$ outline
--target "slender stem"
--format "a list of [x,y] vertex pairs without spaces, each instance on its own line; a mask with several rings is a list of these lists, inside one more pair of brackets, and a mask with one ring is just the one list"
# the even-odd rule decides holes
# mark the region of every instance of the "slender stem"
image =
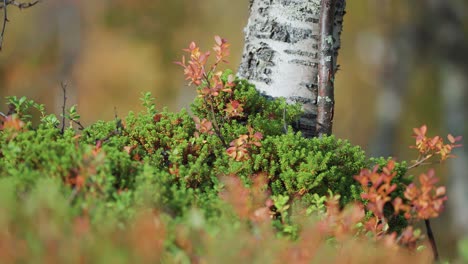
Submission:
[[[206,97],[203,97],[206,105],[207,103],[210,107],[212,118],[211,122],[212,121],[214,126],[214,130],[216,134],[221,141],[224,147],[227,148],[228,146],[223,136],[222,135],[220,128],[217,121],[214,109],[213,102],[213,97],[210,93],[210,100],[207,100]],[[211,87],[211,83],[208,77],[208,75],[211,73],[206,74],[206,72],[203,76],[206,82],[207,82],[207,86],[210,88]]]
[[421,165],[430,158],[433,156],[427,156],[422,159],[419,159],[412,165],[407,168],[408,170],[412,169]]
[[79,126],[79,130],[84,130],[85,128],[81,123],[80,121],[76,120],[71,120],[72,122]]
[[7,12],[7,7],[6,9],[7,4],[7,0],[3,0],[4,8],[4,16],[2,30],[0,34],[0,50],[2,50],[4,34],[5,34],[6,26],[6,25],[8,21]]
[[[431,247],[431,248],[433,252],[435,262],[438,262],[439,260],[439,255],[434,235],[430,224],[430,220],[429,219],[425,219],[424,221],[425,223],[426,229]],[[418,158],[418,160],[412,165],[407,168],[408,170],[419,166],[421,165],[430,158],[431,158],[431,156],[427,156],[423,158]]]
[[7,14],[7,6],[9,5],[13,5],[19,8],[20,9],[28,8],[33,6],[40,2],[42,0],[36,0],[32,2],[26,3],[22,3],[12,0],[4,0],[2,1],[3,5],[0,6],[0,9],[3,9],[4,13],[4,16],[2,28],[0,35],[0,51],[2,50],[3,44],[4,34],[5,34],[7,22],[9,22]]
[[30,2],[23,2],[23,3],[12,0],[4,0],[2,6],[0,6],[0,9],[4,8],[8,5],[12,5],[17,7],[20,9],[28,8],[33,6],[37,4],[43,0],[37,0]]
[[204,98],[206,104],[207,102],[209,106],[210,106],[212,118],[213,123],[215,132],[218,137],[221,141],[225,148],[229,147],[228,146],[223,136],[222,135],[220,128],[218,125],[215,114],[214,109],[213,103],[212,102],[212,98],[210,98],[209,102]]
[[62,125],[61,132],[62,136],[64,134],[65,126],[66,113],[65,112],[67,98],[66,93],[66,91],[68,84],[63,82],[62,81],[61,86],[63,92],[63,96],[62,113]]
[[425,219],[425,224],[428,236],[430,242],[434,257],[435,262],[438,262],[439,260],[439,255],[435,240],[430,223],[430,221],[429,219]]

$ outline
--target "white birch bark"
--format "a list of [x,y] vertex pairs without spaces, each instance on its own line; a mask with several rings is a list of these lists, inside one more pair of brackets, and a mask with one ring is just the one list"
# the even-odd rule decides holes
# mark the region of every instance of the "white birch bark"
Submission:
[[[303,106],[304,114],[298,123],[296,128],[302,132],[304,136],[309,137],[314,136],[315,132],[317,109],[317,83],[318,68],[320,0],[251,0],[249,21],[245,29],[245,43],[242,60],[239,69],[238,75],[256,85],[256,89],[270,97],[285,97],[289,103],[300,102]],[[340,37],[345,5],[345,0],[337,0],[335,11],[334,35],[330,37],[334,47],[334,69],[337,69],[336,61],[340,44]]]

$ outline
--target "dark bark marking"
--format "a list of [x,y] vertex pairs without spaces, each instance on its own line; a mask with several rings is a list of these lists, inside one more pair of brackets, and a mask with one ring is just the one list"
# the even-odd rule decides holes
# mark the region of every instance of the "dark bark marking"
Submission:
[[302,82],[302,83],[299,84],[304,87],[308,90],[312,92],[312,93],[316,95],[311,98],[313,98],[312,102],[314,103],[312,104],[316,104],[316,96],[318,85],[315,83],[306,83]]
[[296,28],[292,28],[288,25],[276,22],[266,21],[261,22],[251,26],[250,30],[253,32],[260,32],[256,34],[255,33],[255,37],[261,39],[270,39],[287,43],[291,43],[293,44],[303,40],[312,38],[313,39],[318,40],[319,36],[313,34],[312,30],[308,29]]
[[309,60],[294,59],[287,62],[293,64],[308,66],[309,67],[311,66],[316,67],[317,65],[317,63],[315,62],[313,62]]
[[294,96],[295,97],[291,97],[290,99],[295,102],[303,104],[309,104],[313,102],[313,99],[311,98],[306,97]]
[[[272,82],[271,76],[272,72],[271,67],[275,66],[273,60],[275,56],[275,51],[270,48],[266,43],[260,43],[260,47],[254,50],[249,46],[245,47],[249,50],[244,61],[246,61],[246,67],[240,67],[239,71],[246,79],[253,80],[263,82],[267,84],[271,84]],[[262,68],[261,71],[257,71],[258,68]]]
[[299,50],[292,50],[286,49],[288,50],[284,50],[284,51],[286,54],[297,55],[306,57],[316,59],[317,57],[317,53],[315,52],[311,52]]

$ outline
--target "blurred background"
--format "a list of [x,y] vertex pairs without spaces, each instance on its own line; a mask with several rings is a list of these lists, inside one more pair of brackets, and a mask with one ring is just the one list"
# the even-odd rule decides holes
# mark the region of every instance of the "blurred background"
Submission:
[[[231,44],[230,68],[236,71],[243,47],[243,30],[248,18],[248,0],[99,0],[46,0],[34,7],[22,11],[9,6],[9,19],[0,59],[0,96],[26,96],[46,105],[48,111],[59,114],[63,98],[60,82],[68,82],[68,105],[77,104],[85,126],[99,119],[111,120],[114,116],[114,106],[121,117],[131,110],[139,110],[141,91],[152,91],[160,108],[166,106],[175,111],[187,106],[195,95],[194,90],[184,86],[183,70],[172,62],[181,58],[183,48],[193,39],[205,50],[212,46],[214,35],[218,34],[228,39]],[[464,0],[362,0],[348,1],[342,37],[342,47],[339,57],[340,70],[337,74],[334,134],[362,146],[371,155],[393,156],[400,160],[416,159],[416,153],[407,147],[413,143],[412,128],[427,124],[430,136],[452,134],[468,137],[466,122],[468,114],[466,103],[468,88],[468,2]],[[464,139],[465,147],[454,152],[459,157],[443,165],[436,165],[437,171],[448,185],[449,207],[443,217],[434,221],[435,234],[444,257],[456,255],[456,240],[468,233],[468,144]],[[7,107],[3,105],[0,110],[5,111]]]

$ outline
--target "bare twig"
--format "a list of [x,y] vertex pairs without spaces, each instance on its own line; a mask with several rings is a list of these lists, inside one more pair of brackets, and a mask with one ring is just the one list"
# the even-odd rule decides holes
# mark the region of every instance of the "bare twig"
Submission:
[[287,134],[288,132],[288,127],[286,121],[286,107],[284,107],[283,112],[283,126],[284,134]]
[[439,260],[439,255],[438,250],[436,244],[435,238],[433,234],[429,219],[425,219],[425,224],[428,236],[433,253],[435,262],[438,262]]
[[[228,148],[228,145],[225,140],[221,132],[221,130],[218,124],[215,113],[213,102],[213,97],[214,96],[210,95],[210,100],[207,100],[204,96],[204,102],[210,106],[210,108],[212,116],[213,127],[216,134],[225,148]],[[206,82],[208,87],[211,87],[211,84],[209,78],[208,79],[209,74],[208,72],[208,74],[204,74],[203,76]]]
[[84,130],[85,128],[81,123],[80,121],[75,120],[71,119],[73,120],[69,120],[71,121],[80,127],[77,128],[80,130]]
[[[426,230],[434,257],[434,261],[437,262],[439,261],[439,255],[434,235],[430,224],[430,220],[428,219],[424,219]],[[426,161],[432,157],[432,155],[430,155],[423,158],[419,157],[417,161],[412,165],[407,168],[409,170],[424,164],[432,164],[430,163],[425,163],[425,161]]]
[[120,135],[124,132],[124,128],[122,122],[122,121],[118,116],[117,109],[118,108],[114,107],[114,112],[116,125],[114,130],[107,134],[104,138],[96,140],[96,144],[99,142],[103,143],[102,144],[108,141],[109,141],[110,138],[114,136]]
[[6,29],[6,25],[8,21],[7,10],[6,5],[7,7],[7,0],[3,0],[4,7],[4,17],[2,29],[0,36],[0,52],[2,49],[2,47],[4,35]]
[[65,124],[65,120],[66,112],[65,114],[66,102],[67,99],[66,94],[66,89],[68,85],[68,84],[63,82],[62,81],[61,86],[63,93],[63,97],[62,114],[62,125],[61,132],[62,136],[64,134]]
[[70,195],[68,199],[68,201],[70,204],[73,203],[73,202],[78,194],[79,193],[79,189],[77,187],[73,187],[72,193]]
[[10,5],[15,6],[20,9],[23,9],[31,7],[37,4],[43,0],[37,0],[29,2],[20,2],[13,0],[4,0],[3,3],[3,5],[0,5],[0,9],[2,9],[6,6]]
[[414,164],[413,164],[407,168],[409,170],[419,166],[422,165],[426,164],[425,162],[430,158],[433,156],[431,155],[432,156],[427,156],[423,158],[417,158],[419,159],[415,161]]
[[205,103],[209,105],[210,107],[212,118],[213,126],[215,133],[221,141],[221,142],[225,148],[228,148],[228,145],[225,140],[221,132],[221,130],[216,119],[216,116],[214,111],[214,107],[212,102],[212,98],[208,101],[205,97],[204,99]]
[[20,2],[13,0],[3,0],[3,4],[1,6],[0,4],[0,9],[4,9],[4,16],[2,28],[0,35],[0,51],[2,50],[3,44],[4,35],[6,30],[6,26],[7,22],[9,22],[7,14],[7,6],[10,5],[18,7],[19,9],[23,9],[31,7],[37,4],[43,0],[35,0],[31,2]]

